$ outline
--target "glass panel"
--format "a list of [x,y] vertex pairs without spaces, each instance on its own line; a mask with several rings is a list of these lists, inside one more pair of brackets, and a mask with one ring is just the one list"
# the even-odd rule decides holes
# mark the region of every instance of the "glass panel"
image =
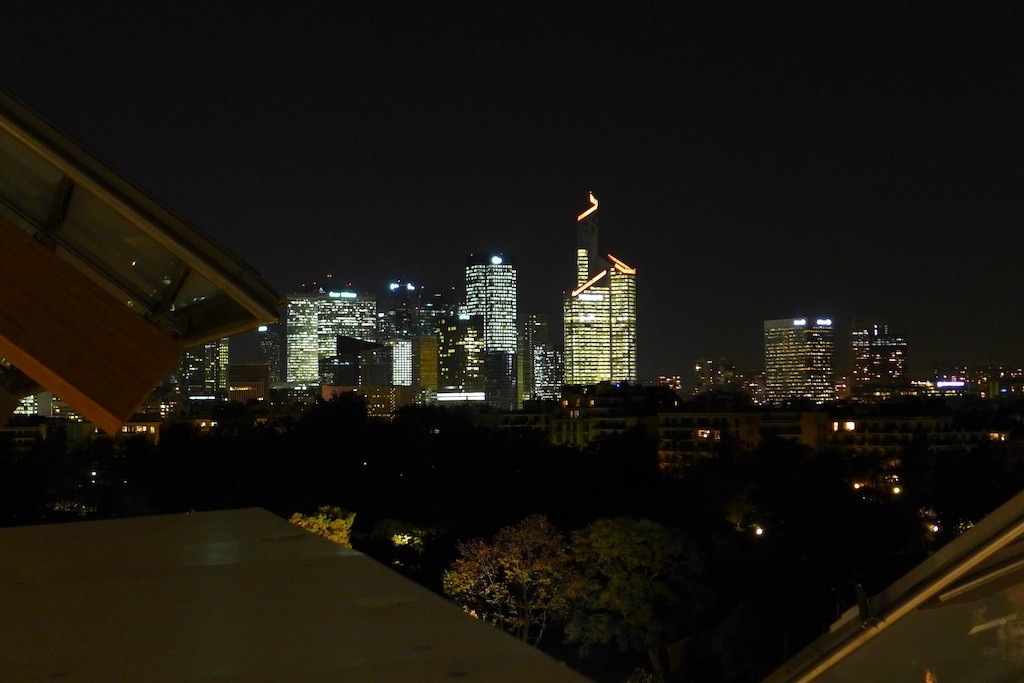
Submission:
[[90,193],[77,186],[73,193],[65,223],[57,234],[59,240],[105,270],[107,274],[148,303],[158,302],[178,271],[181,261],[141,230]]
[[186,280],[184,285],[173,303],[172,310],[179,310],[193,304],[221,293],[220,289],[206,278],[197,272],[193,270]]
[[0,131],[0,196],[40,225],[45,224],[56,188],[62,178],[62,174],[4,131]]
[[55,253],[63,260],[69,263],[82,273],[109,293],[115,298],[123,302],[131,309],[141,314],[146,312],[147,308],[132,297],[114,283],[110,281],[72,253],[58,245]]

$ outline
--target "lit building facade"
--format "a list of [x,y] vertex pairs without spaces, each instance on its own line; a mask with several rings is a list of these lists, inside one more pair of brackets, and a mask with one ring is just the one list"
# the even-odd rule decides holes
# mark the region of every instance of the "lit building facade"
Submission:
[[518,371],[516,361],[517,349],[517,273],[513,263],[502,255],[484,256],[470,255],[467,261],[465,314],[483,319],[483,340],[485,393],[487,402],[499,408],[509,410],[516,408]]
[[269,402],[270,394],[270,366],[265,363],[240,363],[229,365],[228,371],[229,379],[229,400],[243,403],[256,402]]
[[538,375],[544,373],[541,365],[544,361],[545,353],[549,348],[548,341],[548,317],[543,314],[526,314],[521,318],[519,334],[519,356],[521,364],[521,394],[523,399],[528,400],[537,398]]
[[446,316],[439,319],[438,348],[438,380],[437,397],[438,401],[455,400],[484,401],[484,321],[482,316],[472,316],[464,314]]
[[559,398],[565,381],[563,352],[559,349],[547,347],[544,352],[542,357],[535,357],[535,369],[533,398],[541,400],[554,400]]
[[907,343],[904,338],[891,334],[887,322],[853,319],[850,328],[850,346],[852,362],[850,379],[851,391],[869,385],[893,386],[902,382],[907,378],[905,371]]
[[726,358],[713,359],[705,358],[696,362],[694,366],[694,373],[695,385],[694,394],[696,395],[721,389],[733,388],[742,382],[737,373],[735,366]]
[[389,283],[387,290],[378,300],[378,334],[381,341],[402,338],[409,338],[422,334],[420,323],[420,291],[413,283],[403,281],[399,279]]
[[284,332],[283,325],[279,323],[274,323],[267,325],[262,325],[257,328],[261,360],[269,367],[269,380],[271,384],[277,384],[285,380],[285,374],[283,370],[283,354],[284,346],[283,342]]
[[320,371],[324,362],[336,354],[339,335],[372,342],[377,340],[376,300],[372,297],[360,295],[351,291],[325,291],[321,289],[312,294],[296,294],[289,297],[286,316],[287,357],[286,368],[286,380],[291,383],[320,383],[322,379]]
[[575,257],[576,285],[564,302],[563,313],[565,380],[566,384],[592,384],[605,381],[636,381],[636,269],[610,254],[603,254],[598,250],[597,199],[590,193],[591,206],[577,217],[577,245]]
[[559,398],[564,379],[564,363],[561,351],[551,346],[549,342],[549,326],[547,314],[529,314],[522,317],[519,335],[519,355],[521,366],[521,396],[523,400],[551,400]]
[[320,297],[317,326],[318,346],[321,355],[330,355],[336,347],[338,336],[346,336],[367,341],[378,341],[376,301],[374,297],[362,295],[351,291],[331,291]]
[[834,336],[832,319],[823,317],[813,318],[800,317],[764,321],[765,377],[765,397],[769,403],[781,403],[797,399],[809,399],[819,404],[835,399],[834,368]]
[[319,349],[317,332],[320,297],[300,294],[289,297],[286,315],[286,381],[290,383],[303,383],[316,384],[319,379]]
[[209,399],[228,399],[228,389],[229,341],[225,337],[186,349],[179,364],[177,375],[177,390],[183,397]]
[[484,347],[486,351],[502,351],[513,354],[517,352],[517,274],[514,266],[509,259],[499,255],[483,257],[469,255],[466,268],[466,290],[465,313],[472,316],[477,315],[484,317]]
[[406,338],[389,340],[383,343],[391,348],[392,356],[392,376],[391,385],[396,386],[413,386],[413,340]]
[[412,366],[414,401],[421,404],[432,403],[436,400],[438,389],[439,345],[437,333],[430,335],[422,335],[415,337],[412,341]]

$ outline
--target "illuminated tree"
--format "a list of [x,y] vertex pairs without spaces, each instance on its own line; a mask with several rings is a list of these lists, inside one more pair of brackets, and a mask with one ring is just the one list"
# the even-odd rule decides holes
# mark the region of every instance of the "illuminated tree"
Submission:
[[696,552],[687,542],[668,528],[646,519],[608,518],[598,520],[572,535],[573,552],[588,582],[588,589],[566,627],[567,641],[581,644],[584,651],[592,643],[616,642],[622,650],[631,649],[647,652],[656,671],[663,670],[658,651],[662,645],[680,638],[697,610],[697,603],[694,599],[699,564]]
[[583,586],[580,575],[572,563],[565,536],[542,515],[531,515],[515,525],[502,527],[490,543],[478,538],[458,543],[457,547],[461,555],[443,575],[443,591],[470,613],[516,635],[524,642],[538,644],[548,626],[567,617]]
[[343,511],[340,507],[323,506],[318,509],[317,514],[307,515],[295,512],[288,521],[311,532],[324,537],[347,548],[351,548],[350,537],[351,528],[355,518],[355,513]]

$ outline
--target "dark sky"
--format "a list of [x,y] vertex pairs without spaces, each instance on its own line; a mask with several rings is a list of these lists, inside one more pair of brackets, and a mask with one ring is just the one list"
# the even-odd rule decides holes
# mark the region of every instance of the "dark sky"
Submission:
[[5,2],[0,30],[0,83],[251,264],[283,294],[328,272],[369,292],[398,276],[438,289],[461,283],[466,252],[500,250],[518,259],[521,310],[560,315],[561,293],[573,279],[574,220],[591,189],[599,196],[602,246],[638,269],[640,377],[686,372],[699,356],[730,356],[743,368],[761,364],[762,320],[795,315],[884,318],[910,341],[911,370],[922,374],[936,362],[1024,364],[1024,237],[1024,3],[665,3],[237,3]]

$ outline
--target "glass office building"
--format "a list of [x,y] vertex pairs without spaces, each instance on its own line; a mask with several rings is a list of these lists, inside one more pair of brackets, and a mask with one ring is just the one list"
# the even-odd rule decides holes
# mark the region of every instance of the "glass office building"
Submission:
[[823,317],[814,318],[799,317],[764,321],[764,339],[766,398],[770,403],[782,403],[797,399],[809,399],[816,403],[821,403],[834,400],[835,396],[833,354],[834,350],[833,320]]
[[320,367],[323,362],[337,355],[338,336],[343,336],[370,342],[377,340],[376,298],[349,291],[319,291],[309,294],[296,294],[289,297],[287,312],[287,381],[294,383],[320,383]]
[[610,254],[602,254],[598,251],[597,200],[591,192],[590,197],[591,206],[577,218],[577,245],[575,257],[576,285],[564,302],[563,313],[565,380],[566,384],[591,384],[604,381],[636,381],[636,269]]

